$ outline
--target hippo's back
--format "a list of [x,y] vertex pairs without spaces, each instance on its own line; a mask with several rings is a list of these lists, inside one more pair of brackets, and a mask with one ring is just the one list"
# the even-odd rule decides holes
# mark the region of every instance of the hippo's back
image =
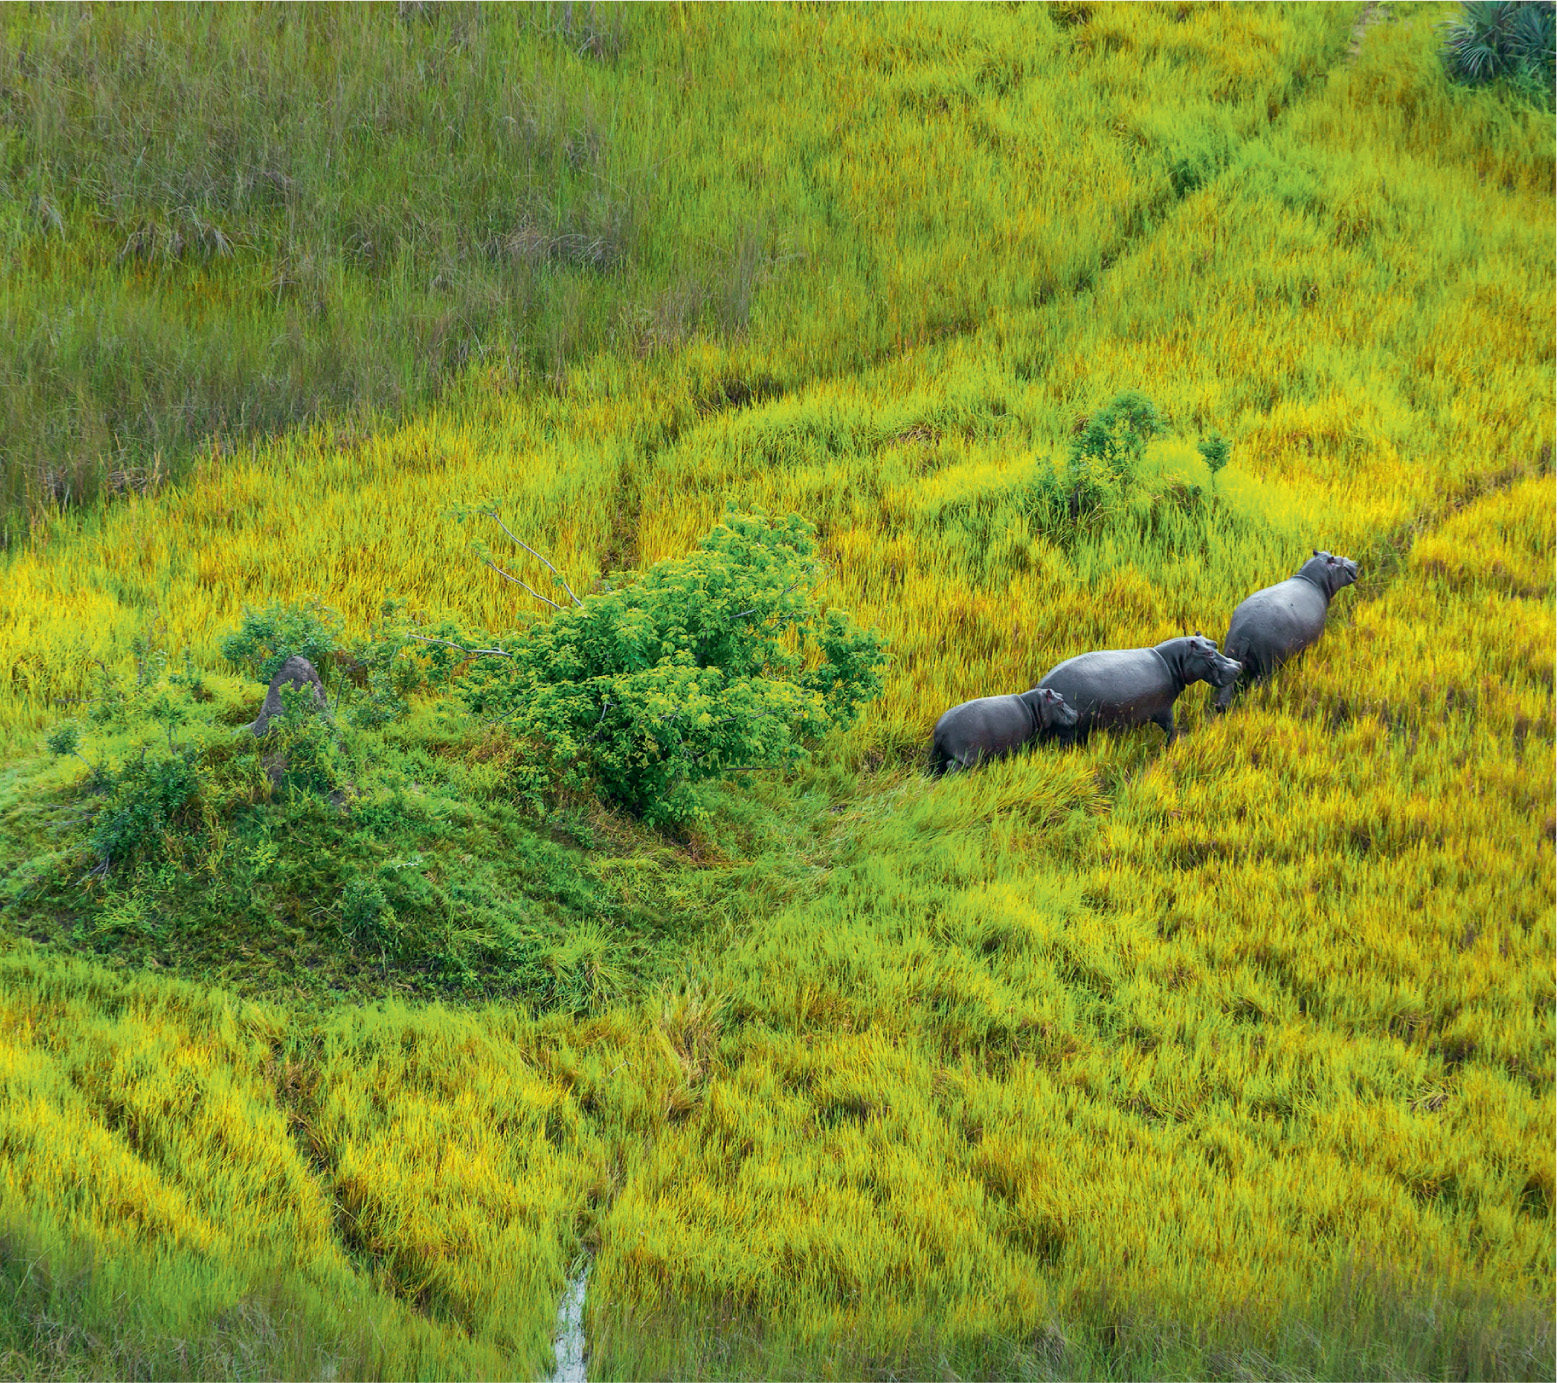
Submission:
[[938,762],[970,768],[984,759],[1004,757],[1032,737],[1035,726],[1032,714],[1019,696],[1003,695],[972,700],[951,708],[938,719],[933,732],[933,754]]
[[1038,685],[1056,690],[1077,710],[1079,731],[1102,726],[1140,724],[1173,705],[1177,690],[1164,660],[1151,648],[1093,651],[1068,659],[1048,671]]
[[1247,674],[1264,677],[1319,638],[1324,630],[1328,605],[1323,593],[1309,580],[1294,577],[1257,592],[1245,599],[1234,611],[1224,646],[1224,654],[1243,663]]

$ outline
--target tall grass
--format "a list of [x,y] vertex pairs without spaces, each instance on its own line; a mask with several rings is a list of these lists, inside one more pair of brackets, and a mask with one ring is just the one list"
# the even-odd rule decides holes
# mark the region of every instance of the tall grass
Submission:
[[[1303,89],[1345,31],[1338,11],[1160,14],[1126,27],[1100,16],[1078,36],[1044,12],[752,13],[583,7],[345,7],[315,14],[241,5],[196,12],[70,8],[10,11],[0,32],[0,98],[5,102],[3,366],[5,541],[20,537],[23,516],[184,475],[194,455],[319,418],[391,413],[429,398],[474,363],[503,387],[557,387],[569,365],[607,345],[630,358],[706,336],[763,340],[780,358],[737,387],[839,371],[1091,281],[1124,241]],[[793,91],[817,81],[831,92],[828,103],[796,102]],[[699,118],[688,120],[680,93],[697,92]],[[1036,76],[1065,67],[1063,86]],[[997,273],[963,271],[997,259]]]
[[196,448],[223,447],[327,415],[368,417],[428,398],[473,360],[499,364],[510,374],[543,376],[600,333],[630,297],[625,265],[636,248],[641,187],[617,181],[609,110],[595,110],[588,71],[615,53],[585,49],[556,12],[440,6],[286,12],[247,5],[201,11],[83,7],[8,12],[0,36],[0,95],[5,113],[4,484],[12,538],[19,510],[78,503],[106,490],[144,489],[183,471]]
[[[819,524],[833,599],[893,638],[890,685],[866,721],[788,779],[749,777],[709,790],[710,826],[659,846],[693,924],[680,961],[591,1016],[534,1018],[504,1007],[246,1005],[152,974],[123,977],[60,955],[92,898],[56,917],[7,906],[9,946],[0,996],[8,1214],[37,1223],[60,1262],[96,1243],[194,1257],[188,1300],[220,1352],[224,1304],[275,1281],[317,1306],[295,1349],[323,1346],[344,1372],[535,1373],[567,1264],[589,1249],[591,1371],[602,1376],[1553,1376],[1553,657],[1551,117],[1443,81],[1432,10],[1399,10],[1344,61],[1352,9],[1059,6],[1042,10],[649,10],[622,15],[620,57],[567,59],[617,105],[611,157],[647,168],[638,270],[662,297],[539,389],[481,361],[399,424],[320,423],[227,455],[209,449],[161,493],[40,521],[0,583],[0,718],[9,742],[2,861],[40,848],[29,811],[62,781],[35,761],[38,732],[148,636],[208,667],[242,603],[323,593],[359,626],[393,593],[486,629],[533,617],[472,559],[447,509],[487,496],[582,589],[608,570],[685,552],[728,501],[802,512]],[[1243,595],[1290,573],[1314,545],[1362,562],[1320,645],[1220,721],[1181,701],[1188,736],[1164,754],[1155,728],[932,783],[918,771],[930,725],[955,700],[1024,686],[1069,653],[1223,628]],[[1081,419],[1126,386],[1145,390],[1168,422],[1132,489],[1072,523],[1038,502]],[[729,246],[724,280],[675,255],[668,244]],[[1194,441],[1216,427],[1233,445],[1214,487]],[[347,1307],[377,1321],[383,1354],[357,1354]],[[37,1129],[55,1129],[70,1161],[45,1158]]]

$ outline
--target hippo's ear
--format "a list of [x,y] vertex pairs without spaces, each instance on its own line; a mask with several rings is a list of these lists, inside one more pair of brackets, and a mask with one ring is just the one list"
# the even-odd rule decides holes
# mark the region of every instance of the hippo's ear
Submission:
[[1316,557],[1320,555],[1319,549],[1312,549],[1312,555]]

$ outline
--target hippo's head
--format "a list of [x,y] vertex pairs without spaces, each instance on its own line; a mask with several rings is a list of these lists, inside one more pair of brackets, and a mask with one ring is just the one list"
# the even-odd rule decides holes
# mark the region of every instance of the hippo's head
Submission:
[[1181,667],[1185,682],[1204,681],[1218,688],[1229,686],[1237,680],[1242,671],[1242,664],[1236,660],[1223,656],[1218,650],[1215,642],[1197,631],[1194,635],[1183,640],[1184,650]]
[[1318,585],[1326,594],[1327,598],[1333,598],[1338,591],[1356,581],[1358,573],[1358,564],[1350,559],[1315,549],[1310,559],[1304,563],[1298,574]]
[[1037,707],[1041,726],[1045,729],[1058,728],[1067,729],[1076,725],[1078,718],[1078,710],[1066,701],[1062,694],[1051,688],[1038,688]]

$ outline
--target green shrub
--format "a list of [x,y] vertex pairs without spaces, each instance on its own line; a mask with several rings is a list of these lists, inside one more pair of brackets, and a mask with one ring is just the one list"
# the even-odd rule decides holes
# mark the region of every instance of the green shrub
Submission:
[[315,598],[296,606],[275,601],[258,610],[245,607],[240,628],[222,638],[219,646],[223,657],[267,686],[290,656],[304,656],[328,685],[331,669],[330,656],[341,643],[341,623],[338,613]]
[[523,785],[536,801],[557,785],[590,789],[656,823],[683,822],[701,815],[692,784],[731,771],[788,764],[831,728],[851,724],[859,705],[879,694],[885,642],[875,633],[857,628],[845,614],[816,606],[813,529],[800,518],[731,513],[685,559],[663,561],[618,589],[590,596],[536,629],[502,656],[479,657],[462,690],[473,711],[506,721],[531,748]]
[[[139,740],[155,726],[162,738],[140,743],[117,766],[105,757],[95,763],[82,752],[82,726],[73,720],[60,723],[45,736],[51,754],[76,757],[88,768],[83,809],[77,821],[85,824],[85,843],[96,875],[182,857],[183,846],[204,835],[208,821],[230,818],[234,811],[255,800],[257,778],[262,769],[277,787],[322,797],[335,793],[350,781],[350,759],[342,732],[330,716],[319,714],[308,692],[288,686],[281,689],[285,711],[272,722],[273,732],[262,741],[225,731],[213,743],[207,733],[214,728],[209,693],[202,700],[198,679],[166,674],[166,658],[160,654],[147,660],[134,688],[127,690],[105,672],[102,690],[87,711],[91,720],[115,730],[130,730]],[[194,742],[179,743],[177,732],[195,721]]]
[[1073,536],[1081,520],[1115,511],[1137,490],[1139,464],[1149,440],[1163,430],[1163,424],[1151,400],[1140,391],[1128,390],[1118,393],[1106,406],[1080,421],[1073,435],[1063,471],[1042,463],[1029,491],[1028,516],[1040,528],[1065,541]]
[[195,751],[187,748],[164,756],[150,757],[145,750],[109,776],[106,799],[98,811],[86,841],[97,862],[96,872],[106,873],[112,869],[144,862],[156,862],[168,858],[174,835],[197,823],[197,801],[204,777]]
[[58,757],[71,756],[78,758],[90,768],[91,764],[80,752],[81,737],[79,724],[72,720],[67,720],[54,727],[46,736],[46,746],[51,755]]
[[1219,432],[1213,431],[1197,444],[1197,449],[1205,461],[1214,484],[1219,473],[1226,465],[1230,459],[1231,445]]
[[[376,623],[362,637],[341,643],[332,655],[339,674],[339,694],[347,700],[350,721],[361,726],[379,726],[402,718],[409,710],[409,698],[413,693],[446,685],[458,658],[446,643],[429,643],[416,638],[405,600],[385,600]],[[429,632],[446,640],[458,631],[452,624],[440,624]]]
[[1072,441],[1069,458],[1070,478],[1078,486],[1102,482],[1127,489],[1134,482],[1138,465],[1148,441],[1163,429],[1152,401],[1140,391],[1128,390],[1120,393],[1106,406],[1089,417]]
[[1444,60],[1453,80],[1474,85],[1505,78],[1543,108],[1552,110],[1557,67],[1553,54],[1557,47],[1557,10],[1549,0],[1471,0],[1461,5],[1459,14],[1444,24]]
[[349,876],[345,882],[340,905],[342,932],[352,940],[361,939],[384,946],[388,950],[398,953],[400,940],[397,915],[387,899],[379,882],[371,876],[359,873]]
[[[346,638],[338,612],[314,598],[299,604],[274,602],[260,609],[245,608],[240,628],[221,639],[220,648],[225,659],[267,685],[291,655],[306,657],[339,703],[345,701],[349,718],[358,725],[375,726],[402,718],[408,711],[410,694],[445,681],[456,660],[449,648],[415,640],[404,600],[385,600],[375,625],[358,637]],[[435,632],[451,635],[454,626],[440,626]]]
[[318,711],[308,690],[286,685],[279,689],[285,712],[271,721],[271,729],[264,742],[267,760],[272,767],[273,781],[296,791],[325,796],[340,790],[349,781],[349,757],[342,733],[331,717]]

